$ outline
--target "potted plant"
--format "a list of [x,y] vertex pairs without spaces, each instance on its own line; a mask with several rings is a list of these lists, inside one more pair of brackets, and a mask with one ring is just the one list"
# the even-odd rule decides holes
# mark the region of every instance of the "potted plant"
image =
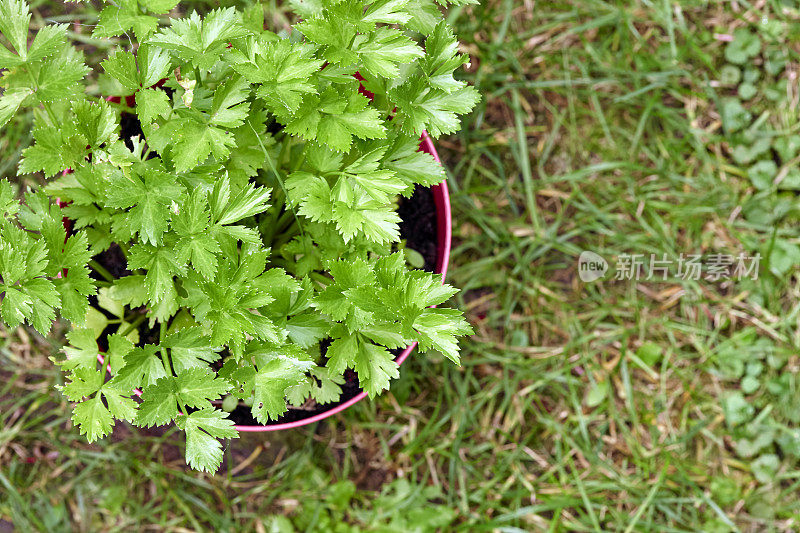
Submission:
[[[1,66],[0,127],[26,108],[34,109],[33,145],[24,151],[18,174],[43,173],[47,184],[18,198],[12,184],[0,181],[0,293],[0,315],[10,328],[26,322],[46,334],[58,314],[73,324],[64,353],[56,362],[67,376],[62,391],[75,404],[73,420],[90,442],[107,435],[119,419],[145,427],[174,423],[187,434],[187,463],[198,470],[215,471],[223,457],[218,439],[238,436],[237,426],[228,414],[241,400],[256,423],[269,427],[293,406],[334,405],[329,411],[343,409],[342,390],[354,381],[371,398],[386,389],[413,342],[424,352],[434,349],[458,363],[458,337],[472,332],[459,310],[436,307],[457,292],[438,275],[410,266],[397,210],[415,191],[440,184],[445,177],[428,139],[459,129],[458,115],[471,111],[479,96],[452,73],[468,59],[458,52],[456,39],[432,2],[394,0],[292,3],[301,22],[283,35],[264,30],[259,9],[217,9],[203,17],[194,13],[159,29],[157,16],[175,3],[135,2],[104,8],[95,32],[98,36],[136,35],[102,62],[98,85],[107,99],[88,96],[84,58],[67,42],[65,26],[47,25],[29,39],[29,11],[23,0],[0,0]],[[447,193],[442,183],[437,193],[443,210]],[[324,407],[305,419],[325,416]],[[425,34],[422,47],[413,36]],[[418,151],[421,136],[428,151]]]

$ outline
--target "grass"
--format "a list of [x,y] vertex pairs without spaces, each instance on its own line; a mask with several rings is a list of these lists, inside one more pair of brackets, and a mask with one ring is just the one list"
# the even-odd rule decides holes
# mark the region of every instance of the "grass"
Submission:
[[[800,425],[798,262],[796,154],[785,147],[799,141],[796,86],[798,50],[791,38],[800,30],[800,12],[781,2],[546,2],[493,0],[447,12],[473,61],[463,74],[485,97],[459,134],[439,141],[454,205],[454,265],[450,280],[464,289],[456,298],[477,329],[466,343],[460,369],[436,357],[412,357],[389,395],[356,406],[327,423],[289,433],[245,437],[228,445],[224,471],[213,477],[186,470],[175,433],[154,434],[123,427],[100,445],[86,445],[69,426],[66,403],[53,388],[59,378],[46,357],[58,349],[58,333],[45,340],[24,331],[9,333],[0,352],[0,518],[21,530],[249,530],[264,531],[365,530],[564,531],[794,531],[799,527]],[[677,259],[683,254],[762,254],[758,280],[669,280],[579,280],[576,262],[582,250],[593,250],[613,263],[626,253]],[[0,134],[0,173],[11,176],[19,149],[29,141],[26,124]],[[726,43],[738,28],[758,37],[759,52],[741,63]],[[40,3],[54,17],[82,13],[90,26],[93,8]],[[752,169],[760,160],[776,163],[765,184]],[[751,115],[738,125],[731,98]],[[266,5],[278,25],[284,20],[280,6]],[[746,99],[745,82],[755,86],[755,94]]]

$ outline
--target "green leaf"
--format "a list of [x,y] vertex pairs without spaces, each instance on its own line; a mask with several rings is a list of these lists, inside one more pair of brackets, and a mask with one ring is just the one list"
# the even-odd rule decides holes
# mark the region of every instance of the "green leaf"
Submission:
[[139,0],[140,5],[144,6],[147,10],[153,13],[160,14],[166,14],[178,5],[179,0]]
[[601,404],[608,396],[610,386],[608,380],[595,382],[587,392],[585,400],[587,407],[594,408]]
[[135,56],[129,52],[117,50],[114,54],[102,62],[101,65],[107,74],[115,79],[125,88],[132,92],[139,88],[139,79]]
[[778,456],[774,454],[764,454],[751,463],[751,469],[756,480],[765,484],[773,481],[780,466],[780,460]]
[[746,82],[739,85],[737,92],[738,96],[744,100],[749,100],[758,94],[758,89],[755,85]]
[[750,420],[755,412],[755,408],[748,402],[740,392],[733,392],[723,399],[723,410],[727,424],[731,428],[741,424]]
[[232,421],[227,418],[227,414],[222,411],[211,409],[205,409],[191,413],[185,417],[179,417],[178,422],[179,426],[185,430],[187,436],[186,449],[187,462],[191,467],[202,471],[213,472],[219,468],[222,460],[222,447],[216,438],[235,438],[239,436]]
[[138,41],[142,42],[158,28],[158,18],[141,12],[137,0],[117,0],[114,5],[109,5],[102,10],[99,20],[93,31],[93,37],[113,37],[125,34],[132,30]]
[[63,214],[60,208],[53,204],[48,196],[41,191],[25,194],[26,205],[19,211],[19,219],[26,230],[39,232],[47,253],[47,265],[43,272],[50,278],[58,293],[62,316],[80,325],[86,317],[89,296],[95,293],[94,283],[89,277],[87,265],[90,258],[86,234],[82,231],[68,238],[63,223]]
[[63,388],[65,395],[73,401],[79,402],[74,409],[72,419],[79,428],[80,434],[86,436],[88,440],[92,442],[109,434],[114,424],[114,418],[131,421],[135,418],[136,402],[110,382],[103,384],[104,370],[97,370],[85,368],[77,368],[71,376],[72,381]]
[[333,341],[327,350],[326,355],[328,359],[327,366],[330,372],[336,375],[341,375],[346,369],[354,366],[356,355],[359,349],[359,344],[357,335],[346,335]]
[[341,386],[345,383],[344,377],[334,374],[328,368],[320,367],[309,370],[313,378],[311,386],[310,395],[318,402],[322,404],[329,403],[340,399],[342,392]]
[[360,258],[350,262],[340,261],[332,262],[329,266],[330,271],[334,278],[335,283],[330,285],[315,298],[314,306],[322,312],[327,314],[337,321],[348,320],[354,328],[360,321],[364,313],[359,311],[344,292],[361,286],[370,287],[375,283],[375,276],[370,264]]
[[195,190],[180,212],[174,217],[173,224],[175,231],[180,237],[175,247],[181,263],[191,261],[193,267],[206,279],[212,278],[217,271],[217,255],[222,251],[220,245],[209,230],[210,216],[210,211],[205,193],[200,190]]
[[463,317],[460,311],[449,309],[425,309],[413,323],[413,328],[419,333],[419,350],[424,353],[430,349],[436,349],[455,363],[458,364],[460,360],[458,343],[455,337],[472,334],[472,328]]
[[193,408],[201,408],[210,407],[210,402],[219,398],[230,390],[231,386],[225,379],[215,377],[214,373],[209,368],[192,368],[180,372],[177,376],[168,376],[160,378],[155,384],[146,387],[142,395],[142,401],[136,421],[140,425],[148,427],[155,425],[161,425],[175,418],[179,413],[179,406]]
[[232,67],[250,82],[259,84],[256,95],[266,102],[268,108],[279,117],[294,113],[300,105],[303,95],[317,92],[311,77],[322,67],[324,61],[313,58],[315,48],[306,44],[292,42],[288,40],[280,40],[266,43],[256,42],[250,56],[238,56]]
[[323,317],[314,313],[304,313],[299,315],[289,318],[286,325],[286,329],[291,340],[300,346],[307,349],[315,345],[326,336],[330,326],[327,320]]
[[43,27],[37,31],[29,49],[27,45],[30,16],[27,4],[21,0],[5,0],[0,2],[0,30],[17,53],[16,55],[0,45],[0,64],[4,68],[12,68],[26,63],[30,65],[42,60],[60,50],[65,42],[66,32],[66,25],[52,24]]
[[432,33],[439,22],[442,16],[441,12],[435,3],[431,0],[418,0],[408,3],[405,7],[406,12],[413,17],[407,24],[408,28],[421,34],[426,35]]
[[86,158],[88,140],[82,136],[77,135],[73,123],[65,124],[60,127],[51,126],[39,121],[34,128],[33,133],[35,144],[23,150],[23,158],[20,163],[18,171],[20,175],[34,172],[43,171],[46,177],[62,172],[65,168],[74,168]]
[[38,86],[35,93],[39,101],[43,103],[49,103],[63,101],[83,94],[83,89],[79,82],[86,76],[90,70],[83,62],[83,57],[76,52],[72,47],[66,47],[60,56],[48,57],[42,61],[35,78]]
[[[61,316],[74,324],[82,324],[85,318],[89,303],[87,298],[95,294],[96,288],[89,276],[89,271],[85,262],[81,265],[75,264],[67,269],[65,274],[53,280],[53,282],[61,300]],[[81,237],[75,236],[70,237],[66,244],[75,239],[81,239],[83,246],[83,250],[87,252],[85,234],[81,234]]]
[[398,113],[398,118],[403,120],[403,131],[417,135],[421,135],[425,131],[435,138],[445,134],[455,133],[461,127],[457,115],[469,113],[481,98],[473,87],[464,87],[448,93],[437,90],[432,90],[424,86],[423,78],[414,77],[408,82],[393,90],[391,95],[397,103]]
[[136,416],[137,402],[128,396],[129,393],[121,391],[111,384],[107,382],[101,390],[107,404],[109,411],[114,418],[133,422]]
[[748,169],[747,174],[756,189],[761,190],[769,189],[772,185],[774,179],[779,171],[774,161],[770,160],[760,160]]
[[171,27],[163,30],[151,38],[149,42],[154,45],[165,49],[174,51],[182,60],[189,62],[195,67],[205,70],[210,70],[219,59],[231,40],[246,36],[248,32],[242,26],[234,8],[213,10],[202,19],[195,11],[187,19],[170,19]]
[[291,134],[300,136],[309,141],[316,141],[325,144],[338,151],[348,151],[351,145],[353,136],[363,139],[385,138],[386,131],[377,109],[370,107],[368,98],[358,93],[343,94],[333,87],[329,87],[320,96],[307,94],[294,117],[286,126],[286,131]]
[[158,301],[174,289],[173,275],[185,275],[186,271],[185,266],[176,255],[175,250],[167,246],[157,247],[145,244],[137,244],[131,248],[128,258],[128,268],[132,270],[141,268],[146,269],[145,282],[148,298],[152,301]]
[[215,223],[220,224],[231,224],[246,218],[266,211],[270,206],[268,202],[271,192],[270,188],[258,187],[249,183],[230,198],[228,179],[217,180],[210,201]]
[[138,48],[136,57],[132,53],[118,50],[102,63],[104,70],[131,94],[138,90],[151,88],[161,80],[168,76],[171,66],[171,61],[168,53],[164,50],[144,44]]
[[28,27],[31,16],[28,10],[27,4],[22,0],[4,0],[0,2],[0,32],[5,36],[24,62],[27,55],[27,43]]
[[130,275],[115,280],[113,285],[110,289],[109,296],[114,299],[131,307],[138,307],[145,304],[149,299],[145,291],[140,291],[145,281],[145,275]]
[[164,152],[168,147],[177,172],[185,172],[204,162],[210,155],[219,160],[227,160],[231,150],[235,145],[233,136],[230,132],[198,119],[196,116],[173,117],[148,136],[148,140],[157,151]]
[[276,357],[258,366],[254,383],[254,392],[255,396],[252,408],[252,414],[262,425],[271,419],[276,419],[287,410],[286,399],[287,389],[300,383],[306,371],[315,366],[313,362],[300,360],[289,357]]
[[364,71],[374,76],[379,76],[390,79],[398,76],[400,72],[399,65],[410,63],[416,59],[425,55],[421,48],[413,41],[397,29],[382,27],[370,35],[369,39],[358,47],[358,54],[362,63]]
[[293,26],[310,41],[323,46],[323,56],[328,62],[345,66],[355,65],[359,58],[353,49],[354,41],[358,30],[353,23],[360,14],[362,6],[349,2],[347,3],[340,3],[335,13],[326,13],[322,16],[305,20]]
[[113,109],[103,99],[96,103],[85,100],[72,103],[72,109],[75,115],[76,132],[83,138],[90,147],[97,148],[118,138],[119,126]]
[[196,320],[209,329],[213,346],[227,343],[234,353],[239,353],[248,336],[280,344],[285,336],[285,332],[281,330],[268,318],[251,310],[270,304],[275,299],[270,293],[271,286],[282,284],[281,277],[286,276],[280,270],[274,269],[265,272],[266,253],[252,245],[244,245],[238,255],[233,257],[223,257],[215,277],[208,281],[198,274],[190,271],[183,284],[187,292],[185,303],[192,311]]
[[392,322],[380,322],[360,329],[359,332],[366,337],[376,343],[391,349],[403,348],[410,344],[410,341],[403,336],[401,324]]
[[91,398],[79,403],[75,407],[73,413],[72,420],[79,426],[80,434],[85,436],[90,443],[95,441],[107,435],[111,430],[113,426],[113,418],[110,412],[103,403],[99,394]]
[[114,377],[111,382],[120,390],[131,390],[144,384],[148,386],[154,385],[158,380],[167,376],[163,363],[160,357],[156,355],[159,351],[159,346],[155,345],[146,345],[144,346],[135,348],[124,356],[124,365]]
[[96,339],[94,332],[88,329],[72,329],[66,336],[71,345],[66,347],[62,350],[68,358],[59,365],[65,370],[71,370],[77,368],[82,368],[93,369],[97,368],[99,351]]
[[378,23],[391,24],[406,24],[412,17],[406,10],[409,3],[414,3],[407,0],[377,0],[368,6],[361,20],[365,24],[374,24]]
[[156,47],[144,44],[140,46],[137,52],[138,76],[137,78],[139,87],[145,89],[153,87],[160,81],[168,76],[172,68],[172,64],[168,53],[163,50]]
[[145,388],[142,394],[142,402],[140,406],[135,420],[136,424],[142,427],[151,427],[155,425],[162,425],[174,419],[179,414],[178,403],[178,398],[176,390],[176,384],[174,378],[170,376],[166,376],[159,379],[154,383]]
[[419,141],[418,137],[401,134],[395,134],[389,147],[382,159],[380,167],[394,172],[397,177],[408,185],[403,194],[409,196],[413,191],[413,185],[417,184],[427,187],[441,183],[447,177],[443,168],[430,154],[419,151]]
[[420,69],[425,73],[429,86],[433,89],[437,89],[448,93],[466,87],[465,81],[455,80],[453,76],[454,71],[464,65],[469,63],[469,56],[458,52],[458,41],[446,21],[440,21],[432,33],[425,39],[425,54],[419,65]]
[[231,389],[231,385],[224,379],[216,377],[216,374],[207,368],[190,368],[179,373],[175,379],[178,397],[183,404],[189,407],[198,408],[204,407],[208,402],[219,399],[222,395],[226,393]]
[[117,220],[131,230],[139,234],[143,242],[155,245],[160,244],[164,233],[168,228],[174,202],[180,202],[184,192],[183,187],[176,183],[172,174],[141,165],[134,168],[134,172],[126,176],[120,174],[111,177],[105,202],[107,206],[122,209],[130,209],[125,215]]
[[774,242],[774,246],[771,247],[771,252],[768,259],[769,270],[777,276],[781,276],[793,269],[800,263],[800,247],[793,243],[787,240],[778,238]]
[[361,342],[355,356],[354,367],[358,375],[360,383],[371,399],[389,387],[389,380],[399,377],[399,369],[392,355],[386,348],[367,342]]
[[441,304],[447,301],[459,291],[457,289],[447,284],[442,284],[441,275],[420,271],[410,272],[408,279],[408,284],[406,290],[406,303],[414,306],[420,309]]
[[[104,364],[111,367],[112,372],[117,372],[124,364],[124,357],[134,349],[134,341],[131,340],[131,335],[123,337],[120,333],[115,333],[107,337],[108,345],[108,349],[105,354]],[[138,342],[138,331],[134,330],[136,334],[135,339]],[[127,328],[124,322],[120,328]]]
[[725,131],[731,133],[740,130],[749,124],[752,117],[749,111],[744,108],[739,100],[735,98],[730,97],[721,99],[720,108],[720,113]]
[[162,343],[162,347],[169,348],[173,367],[178,373],[191,368],[208,368],[208,364],[218,360],[220,356],[215,348],[211,346],[209,338],[205,335],[200,327],[188,327],[167,335]]
[[136,102],[138,117],[142,123],[151,123],[160,117],[163,118],[168,118],[172,109],[167,95],[165,91],[158,89],[145,89],[140,91],[136,95]]
[[23,88],[6,89],[0,97],[0,127],[4,126],[17,112],[25,100],[33,94],[33,90],[24,86]]
[[465,82],[456,80],[452,75],[455,69],[468,62],[468,56],[458,53],[458,43],[445,21],[441,21],[425,41],[425,54],[406,75],[404,82],[390,91],[390,96],[397,104],[399,119],[403,121],[402,126],[404,132],[420,135],[425,129],[434,138],[444,134],[454,133],[460,126],[457,115],[468,113],[481,98],[474,88],[466,86]]
[[7,179],[0,179],[0,219],[11,217],[19,211],[20,207],[20,203],[16,197],[16,190]]
[[733,40],[728,43],[725,49],[725,57],[727,61],[737,64],[742,65],[752,58],[759,54],[761,50],[761,43],[757,35],[753,34],[747,28],[740,28],[735,31]]
[[61,389],[64,395],[71,401],[78,402],[98,392],[103,386],[105,372],[94,368],[82,367],[76,367],[68,377],[71,380]]
[[766,154],[769,150],[771,145],[770,138],[766,136],[758,137],[751,140],[749,135],[745,134],[747,137],[747,141],[743,143],[735,145],[731,153],[734,160],[739,164],[744,165],[750,163],[763,154]]
[[774,140],[773,145],[782,162],[787,162],[795,157],[800,151],[800,135],[786,135],[778,138]]
[[646,366],[653,368],[662,357],[662,348],[657,344],[653,342],[646,342],[635,351],[637,356]]
[[52,282],[45,277],[48,264],[46,247],[43,241],[34,241],[31,235],[5,222],[0,233],[0,293],[4,293],[0,307],[0,314],[7,325],[12,328],[26,321],[43,334],[48,333],[55,318],[55,308],[60,305],[60,299]]

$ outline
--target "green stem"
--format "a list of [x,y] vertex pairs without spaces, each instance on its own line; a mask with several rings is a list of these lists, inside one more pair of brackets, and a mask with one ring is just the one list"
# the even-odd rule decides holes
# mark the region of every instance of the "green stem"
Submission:
[[98,273],[108,281],[113,282],[115,278],[112,274],[95,260],[91,259],[89,262],[89,266],[96,272]]
[[288,269],[290,266],[289,262],[279,257],[272,256],[269,260],[269,267],[275,267],[279,268]]
[[167,322],[159,322],[159,344],[161,352],[163,362],[166,368],[172,375],[176,374],[172,364],[171,358],[168,350],[163,347],[163,342],[167,332]]
[[141,315],[126,328],[121,334],[121,336],[125,337],[133,331],[147,319],[146,315]]
[[[261,139],[261,138],[251,124],[248,122],[252,131],[256,136],[263,154],[281,189],[284,195],[288,198],[288,194],[283,181],[274,163]],[[292,208],[293,215],[299,225],[299,220]],[[299,227],[301,235],[303,233],[302,224]]]
[[284,245],[298,235],[302,235],[302,231],[300,227],[297,223],[297,221],[292,221],[288,228],[283,229],[275,233],[280,236],[272,242],[270,244],[275,251],[279,250]]
[[308,274],[311,279],[320,283],[326,287],[332,283],[332,279],[325,276],[318,272],[315,271]]
[[293,212],[287,210],[279,217],[275,224],[276,228],[276,233],[284,232],[288,228],[294,223],[296,222]]
[[127,243],[117,243],[117,244],[125,257],[127,261],[127,259],[129,255],[129,247]]

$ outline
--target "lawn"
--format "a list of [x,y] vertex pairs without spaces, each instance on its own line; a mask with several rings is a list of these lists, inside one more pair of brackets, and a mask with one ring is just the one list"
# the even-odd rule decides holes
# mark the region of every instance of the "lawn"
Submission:
[[[463,289],[453,301],[466,312],[477,333],[464,342],[461,368],[438,356],[412,355],[390,392],[316,425],[289,432],[245,436],[226,445],[226,459],[218,475],[199,474],[186,468],[177,431],[157,432],[122,426],[101,443],[87,445],[69,422],[69,404],[55,388],[61,375],[48,359],[63,345],[63,326],[45,339],[29,329],[3,333],[0,364],[0,531],[232,530],[254,531],[796,531],[800,526],[800,302],[798,298],[800,155],[800,47],[800,5],[785,0],[725,1],[546,2],[493,0],[447,10],[472,64],[461,73],[484,97],[458,134],[436,142],[446,166],[453,207],[454,251],[449,281]],[[97,4],[65,4],[43,0],[33,2],[34,20],[74,21],[71,37],[84,45],[90,60],[99,45],[90,35]],[[24,122],[0,131],[0,175],[14,178],[20,150],[31,141]],[[582,282],[578,265],[582,251],[593,251],[611,264],[603,279]],[[283,6],[266,2],[267,20],[278,29],[288,22]],[[624,264],[637,253],[644,263],[639,276],[625,275]],[[733,272],[738,257],[759,263],[745,276]],[[705,265],[699,276],[684,275],[689,255]],[[712,266],[734,260],[727,272],[715,276]],[[669,267],[649,274],[654,259]],[[213,3],[193,2],[200,12]]]

